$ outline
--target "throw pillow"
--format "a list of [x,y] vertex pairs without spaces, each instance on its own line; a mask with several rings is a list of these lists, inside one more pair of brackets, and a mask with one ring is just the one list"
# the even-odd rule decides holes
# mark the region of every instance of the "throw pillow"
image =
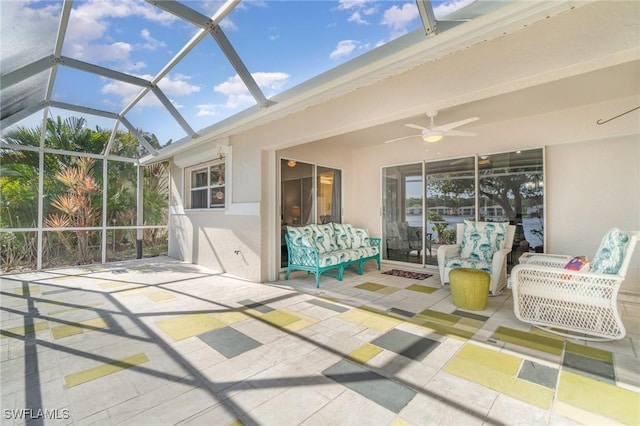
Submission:
[[567,263],[564,268],[569,270],[582,271],[587,272],[589,269],[589,263],[586,257],[582,256],[576,256]]
[[334,229],[332,224],[325,224],[321,225],[311,225],[314,230],[314,242],[317,249],[320,254],[323,254],[332,251],[336,249],[334,241]]
[[368,239],[369,237],[367,229],[357,228],[352,228],[352,248],[359,248],[368,246]]
[[291,226],[287,226],[287,231],[289,238],[292,242],[295,245],[313,248],[316,246],[313,243],[313,230],[309,226],[295,227]]
[[592,272],[610,274],[617,274],[623,263],[628,243],[630,239],[626,233],[617,228],[613,228],[604,235],[599,248],[594,257],[591,270]]
[[462,239],[460,257],[469,259],[482,260],[487,262],[491,262],[496,251],[502,249],[504,245],[508,223],[502,222],[478,222],[465,220]]
[[351,231],[352,226],[349,224],[345,224],[333,223],[335,234],[335,239],[339,249],[348,249],[352,248],[352,229]]

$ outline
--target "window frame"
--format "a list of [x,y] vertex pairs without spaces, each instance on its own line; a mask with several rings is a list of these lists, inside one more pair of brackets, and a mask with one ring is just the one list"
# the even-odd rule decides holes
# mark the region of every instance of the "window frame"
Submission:
[[[196,164],[185,168],[185,185],[184,192],[186,197],[185,210],[189,210],[193,211],[202,210],[225,211],[228,207],[227,199],[229,195],[228,188],[228,168],[225,157],[220,157],[213,160]],[[201,191],[206,189],[206,206],[202,207],[192,207],[194,199],[193,195],[194,191]],[[203,186],[192,187],[195,172],[206,172],[206,184]],[[223,195],[217,199],[221,200],[219,205],[213,203],[214,191]],[[212,182],[212,177],[216,168],[219,178],[217,182]]]

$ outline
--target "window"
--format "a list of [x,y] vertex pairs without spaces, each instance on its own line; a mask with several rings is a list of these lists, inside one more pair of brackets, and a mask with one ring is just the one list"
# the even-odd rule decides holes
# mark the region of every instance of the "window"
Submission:
[[226,204],[225,165],[224,159],[220,159],[211,162],[197,165],[186,169],[188,203],[187,201],[188,208],[195,209],[205,209],[209,208],[216,209],[224,209]]

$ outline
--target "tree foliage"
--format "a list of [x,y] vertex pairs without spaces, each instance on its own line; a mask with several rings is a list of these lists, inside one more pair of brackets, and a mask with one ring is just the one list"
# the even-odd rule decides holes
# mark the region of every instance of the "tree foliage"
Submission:
[[[118,131],[110,142],[111,131],[99,128],[90,129],[84,118],[72,117],[65,119],[57,117],[47,119],[45,125],[31,128],[19,127],[3,135],[2,142],[8,145],[39,148],[42,140],[43,148],[59,151],[55,153],[45,152],[43,168],[43,226],[48,227],[98,227],[102,225],[103,196],[106,196],[107,212],[107,226],[127,226],[136,225],[137,177],[137,166],[131,162],[86,157],[80,154],[87,153],[103,156],[108,146],[110,155],[133,158],[148,154],[132,133]],[[23,150],[7,148],[0,150],[0,228],[36,228],[38,224],[38,211],[40,156],[38,150]],[[144,201],[145,221],[155,225],[166,225],[168,200],[166,164],[144,167]],[[68,250],[79,250],[77,261],[90,261],[90,257],[80,244],[99,248],[100,241],[78,241],[79,233],[56,233]],[[143,131],[138,132],[153,148],[161,148],[156,136]],[[20,239],[6,237],[0,249],[7,253],[5,240],[15,245]],[[100,236],[99,232],[82,231],[87,235]]]

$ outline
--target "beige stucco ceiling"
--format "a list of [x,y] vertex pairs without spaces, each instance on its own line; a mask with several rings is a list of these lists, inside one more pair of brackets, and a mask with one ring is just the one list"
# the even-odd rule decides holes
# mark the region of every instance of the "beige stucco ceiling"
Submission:
[[[471,117],[476,116],[481,119],[459,129],[480,134],[503,123],[518,119],[536,120],[536,116],[548,113],[635,95],[640,105],[640,61],[635,61],[531,87],[506,94],[461,104],[439,111],[435,124],[443,124]],[[406,122],[427,126],[429,121],[425,110],[424,114],[408,116],[405,118],[323,139],[321,143],[356,149],[381,144],[388,140],[419,133],[419,131],[405,127]],[[448,142],[454,143],[462,138],[447,137]],[[408,139],[409,144],[420,139]],[[604,120],[611,117],[600,117]]]

